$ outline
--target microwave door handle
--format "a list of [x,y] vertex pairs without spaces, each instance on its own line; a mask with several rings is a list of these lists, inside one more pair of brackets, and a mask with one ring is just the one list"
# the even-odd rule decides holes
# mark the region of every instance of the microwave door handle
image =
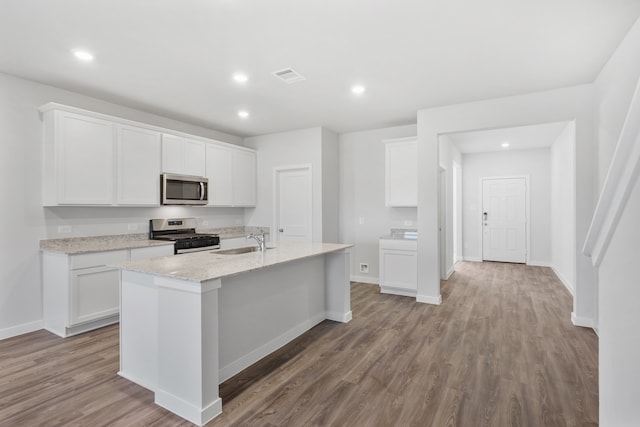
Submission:
[[200,182],[200,200],[204,200],[204,192],[205,194],[204,184],[203,182]]

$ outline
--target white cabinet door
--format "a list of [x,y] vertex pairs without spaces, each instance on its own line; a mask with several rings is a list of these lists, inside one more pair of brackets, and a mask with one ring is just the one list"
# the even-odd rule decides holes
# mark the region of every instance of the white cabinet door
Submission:
[[209,180],[208,185],[208,194],[209,206],[233,206],[233,183],[232,170],[233,172],[232,150],[228,147],[211,144],[207,144],[206,149],[206,176]]
[[404,138],[395,140],[385,140],[385,205],[391,207],[417,207],[417,140],[414,138]]
[[381,239],[379,254],[380,282],[381,292],[415,297],[417,293],[417,241]]
[[162,134],[162,171],[165,173],[170,173],[186,175],[205,176],[205,143],[201,141],[192,140],[168,134]]
[[57,147],[57,162],[56,167],[58,182],[58,204],[95,205],[109,205],[113,203],[114,161],[114,124],[108,121],[66,112],[57,112],[55,130],[55,143]]
[[205,160],[205,143],[200,141],[185,139],[183,147],[184,153],[184,175],[205,176],[206,171]]
[[179,137],[167,134],[162,134],[162,172],[167,173],[182,174],[183,172],[184,159],[183,146],[183,139]]
[[234,167],[233,182],[234,206],[256,206],[256,153],[251,151],[238,150],[234,150]]
[[74,325],[85,322],[113,315],[118,314],[119,310],[119,270],[114,268],[104,266],[81,269],[72,271],[71,276],[71,302],[70,325]]
[[160,189],[161,157],[161,133],[143,128],[117,124],[117,203],[121,205],[159,205]]

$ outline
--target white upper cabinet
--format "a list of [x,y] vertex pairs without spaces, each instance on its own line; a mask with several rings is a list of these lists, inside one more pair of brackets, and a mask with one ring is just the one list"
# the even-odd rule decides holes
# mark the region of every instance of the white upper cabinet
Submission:
[[384,140],[385,146],[385,205],[391,207],[417,207],[417,185],[418,181],[417,170],[417,137],[405,138]]
[[207,144],[207,177],[209,181],[209,206],[255,206],[256,202],[256,153],[251,150],[229,146],[223,146],[212,144]]
[[161,162],[161,133],[156,131],[127,125],[117,124],[117,188],[116,203],[120,205],[159,205]]
[[197,137],[167,129],[50,102],[40,107],[44,124],[43,153],[43,206],[75,205],[82,206],[158,206],[160,202],[160,174],[165,173],[209,177],[209,206],[256,206],[256,151],[222,142]]
[[233,165],[232,161],[233,155],[232,149],[224,146],[212,144],[207,144],[206,151],[206,176],[208,179],[208,194],[209,206],[233,206],[233,178],[232,173],[233,169]]
[[114,186],[114,148],[115,132],[113,123],[102,119],[61,111],[52,110],[44,114],[45,127],[44,142],[43,205],[47,206],[64,205],[109,205],[113,204]]
[[234,169],[233,173],[234,203],[235,206],[256,206],[256,163],[257,159],[256,152],[240,150],[234,150]]
[[206,169],[205,166],[205,143],[203,142],[168,134],[162,134],[162,171],[165,173],[170,173],[186,175],[205,176]]

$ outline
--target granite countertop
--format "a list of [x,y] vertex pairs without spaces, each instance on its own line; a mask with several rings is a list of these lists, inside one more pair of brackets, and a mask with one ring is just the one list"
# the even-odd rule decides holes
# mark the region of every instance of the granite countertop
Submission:
[[139,233],[135,234],[115,235],[100,236],[82,237],[40,240],[40,249],[43,251],[56,252],[70,255],[77,254],[118,250],[140,248],[167,245],[173,245],[174,242],[154,240],[149,240],[146,233]]
[[208,280],[234,275],[283,263],[345,249],[354,246],[349,244],[279,242],[276,246],[268,245],[268,249],[264,252],[254,252],[236,255],[224,255],[218,254],[214,251],[204,251],[159,258],[119,263],[112,266],[125,270],[201,283]]
[[417,229],[391,229],[391,234],[380,237],[380,239],[395,240],[417,240]]
[[218,234],[221,239],[226,239],[242,237],[246,237],[250,233],[259,234],[264,233],[268,235],[270,231],[269,227],[247,226],[236,226],[234,227],[210,228],[196,228],[198,233]]

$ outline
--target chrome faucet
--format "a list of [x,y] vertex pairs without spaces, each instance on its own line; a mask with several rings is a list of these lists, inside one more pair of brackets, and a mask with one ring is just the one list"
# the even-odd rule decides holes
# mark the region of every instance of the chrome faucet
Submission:
[[255,235],[252,233],[245,238],[248,239],[255,239],[258,245],[259,250],[260,252],[264,252],[266,251],[265,232],[260,235]]

